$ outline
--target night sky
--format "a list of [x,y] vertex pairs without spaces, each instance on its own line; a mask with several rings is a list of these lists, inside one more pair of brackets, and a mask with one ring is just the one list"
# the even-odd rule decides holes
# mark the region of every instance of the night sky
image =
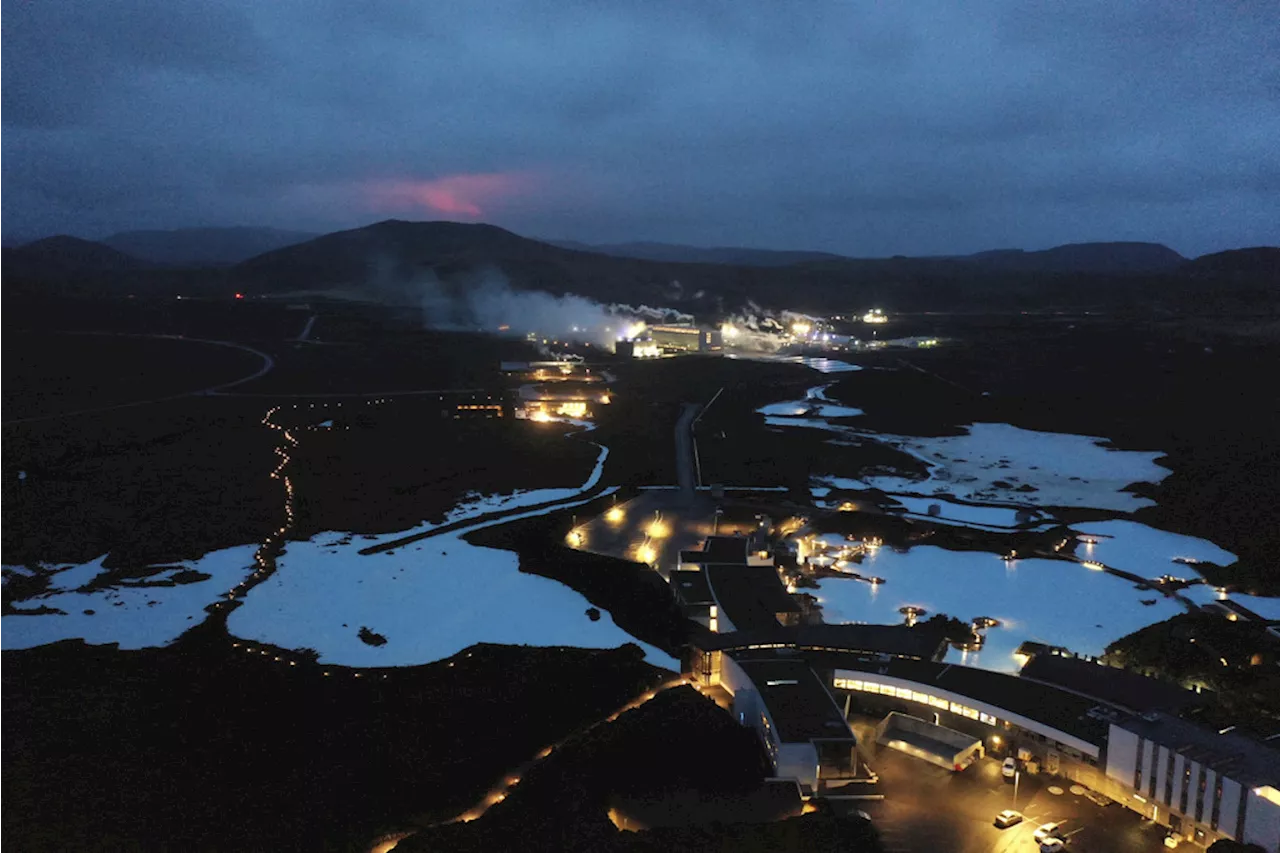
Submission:
[[600,242],[637,240],[824,250],[864,256],[961,252],[1096,240],[1147,240],[1165,243],[1187,255],[1280,241],[1280,4],[1272,0],[1158,0],[806,2],[406,2],[402,0],[76,0],[3,0],[3,229],[6,240],[63,232],[96,239],[121,229],[257,224],[324,232],[390,218],[489,221],[527,235]]

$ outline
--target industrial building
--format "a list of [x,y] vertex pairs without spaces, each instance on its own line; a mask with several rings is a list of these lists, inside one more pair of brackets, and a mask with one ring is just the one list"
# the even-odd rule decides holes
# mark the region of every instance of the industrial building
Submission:
[[716,329],[702,328],[691,325],[660,325],[647,327],[647,338],[661,350],[673,352],[699,352],[704,353],[719,352],[723,350],[721,332]]

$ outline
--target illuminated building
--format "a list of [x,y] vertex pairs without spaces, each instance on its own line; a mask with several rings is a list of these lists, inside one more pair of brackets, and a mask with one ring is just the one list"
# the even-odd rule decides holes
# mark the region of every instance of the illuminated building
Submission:
[[839,707],[810,667],[802,660],[760,659],[723,656],[713,682],[732,696],[732,712],[739,722],[755,729],[764,746],[776,777],[794,779],[807,794],[821,791],[830,783],[842,784],[857,777],[859,767],[856,738]]
[[662,325],[649,327],[647,331],[649,340],[661,350],[685,352],[718,352],[723,349],[721,330],[705,329],[690,325]]

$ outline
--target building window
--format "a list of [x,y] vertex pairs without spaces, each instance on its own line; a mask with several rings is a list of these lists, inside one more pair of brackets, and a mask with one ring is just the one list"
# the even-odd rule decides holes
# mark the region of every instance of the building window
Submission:
[[1195,802],[1195,818],[1196,822],[1203,822],[1203,817],[1204,795],[1206,790],[1207,780],[1207,771],[1202,768],[1199,777]]
[[1248,798],[1249,789],[1243,785],[1239,785],[1238,810],[1236,822],[1236,829],[1234,838],[1238,841],[1244,842],[1244,834],[1246,818],[1246,809]]
[[1173,798],[1173,781],[1175,769],[1175,754],[1171,749],[1168,753],[1166,767],[1166,776],[1163,801],[1165,805],[1172,806]]
[[1221,801],[1223,790],[1223,780],[1221,775],[1219,774],[1216,779],[1211,811],[1210,828],[1216,831],[1219,825],[1221,808]]
[[997,725],[997,718],[991,715],[984,713],[980,713],[979,718],[982,722],[993,726]]

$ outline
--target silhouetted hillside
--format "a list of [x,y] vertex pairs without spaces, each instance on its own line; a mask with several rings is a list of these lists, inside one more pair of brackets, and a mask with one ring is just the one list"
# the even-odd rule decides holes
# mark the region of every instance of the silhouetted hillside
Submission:
[[[482,270],[500,270],[514,287],[580,295],[606,302],[662,304],[705,316],[738,310],[750,300],[765,306],[820,312],[855,312],[876,305],[891,311],[998,309],[1017,310],[1103,309],[1134,311],[1248,308],[1261,292],[1251,277],[1212,285],[1163,265],[1178,254],[1155,244],[1083,244],[1036,252],[982,253],[977,259],[935,257],[835,258],[783,266],[757,266],[642,260],[569,249],[526,238],[492,225],[389,220],[366,227],[328,235],[253,258],[227,271],[250,294],[334,290],[413,305],[421,298],[420,283],[433,273],[454,287],[468,288]],[[1059,267],[1094,267],[1127,272],[1070,272]]]
[[[1146,314],[1188,310],[1271,311],[1280,298],[1269,249],[1244,250],[1152,271],[1177,253],[1153,244],[1085,244],[1035,252],[1000,251],[968,257],[827,258],[782,266],[643,260],[570,249],[526,238],[493,225],[389,220],[270,251],[230,267],[152,266],[103,245],[69,238],[54,238],[4,253],[4,293],[113,295],[134,294],[228,297],[240,290],[253,297],[309,292],[416,306],[422,301],[422,283],[435,276],[452,289],[466,289],[496,270],[515,288],[577,294],[604,302],[663,305],[710,319],[740,310],[750,302],[767,307],[830,313],[856,313],[875,305],[892,312],[975,310],[1108,310]],[[1126,268],[1127,272],[1064,271],[1058,267]]]
[[776,250],[725,247],[709,248],[654,242],[633,242],[618,244],[588,244],[572,241],[546,241],[553,245],[579,251],[594,252],[617,257],[680,263],[729,264],[747,266],[776,267],[823,260],[836,260],[844,257],[836,254],[816,251]]
[[1013,271],[1036,272],[1120,274],[1164,272],[1174,270],[1187,259],[1162,244],[1135,242],[1106,242],[1068,244],[1041,251],[1026,251],[1018,249],[995,250],[976,253],[962,258],[986,267]]
[[320,236],[314,233],[258,227],[225,227],[221,228],[191,228],[167,230],[142,230],[122,232],[109,236],[102,242],[118,250],[155,263],[177,266],[200,266],[233,264],[276,249],[306,241]]
[[1179,271],[1194,275],[1263,276],[1268,277],[1273,284],[1280,285],[1280,247],[1255,247],[1226,251],[1200,256],[1183,264]]
[[57,235],[32,242],[16,248],[4,249],[4,264],[6,273],[32,270],[64,271],[81,270],[121,270],[145,268],[149,265],[141,260],[102,243],[87,240],[67,235]]

